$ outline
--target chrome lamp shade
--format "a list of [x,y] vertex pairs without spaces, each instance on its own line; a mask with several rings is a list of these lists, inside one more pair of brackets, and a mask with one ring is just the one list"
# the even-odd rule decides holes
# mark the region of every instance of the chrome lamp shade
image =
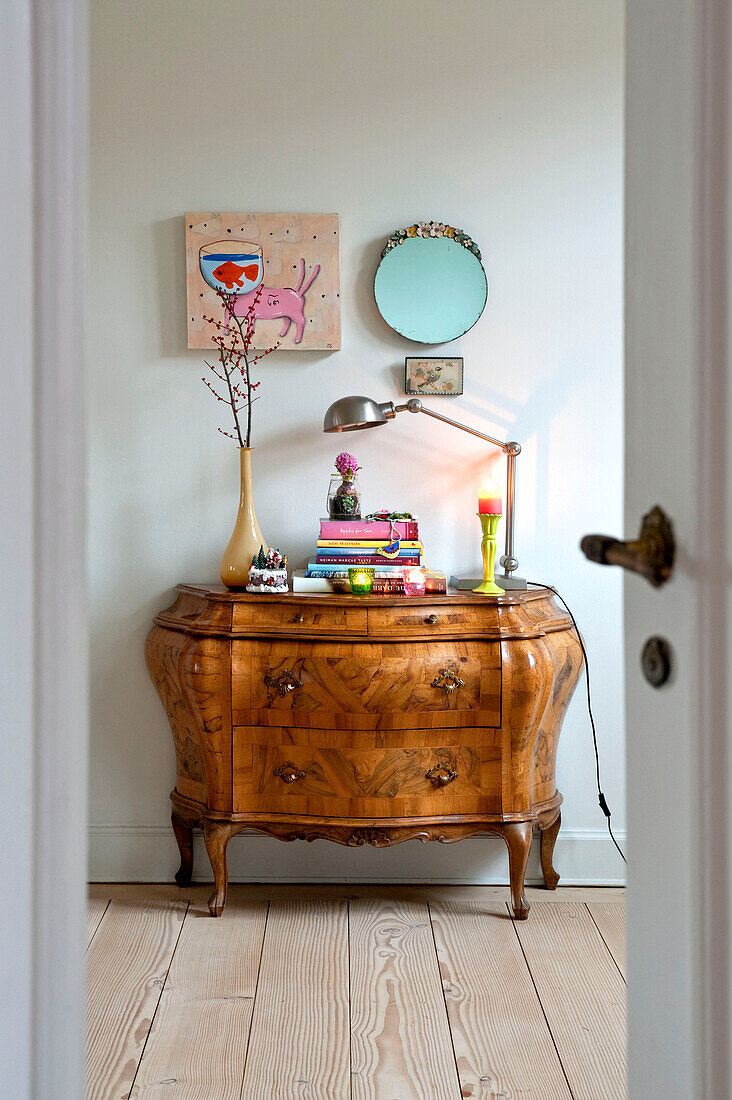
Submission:
[[337,400],[329,407],[325,415],[323,428],[324,432],[334,432],[353,431],[380,425],[395,417],[395,406],[390,402],[380,403],[362,396],[352,395]]

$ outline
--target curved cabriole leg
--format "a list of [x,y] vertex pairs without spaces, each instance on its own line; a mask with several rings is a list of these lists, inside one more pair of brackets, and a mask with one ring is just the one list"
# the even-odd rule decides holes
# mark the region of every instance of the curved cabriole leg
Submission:
[[224,822],[206,820],[204,824],[204,840],[213,871],[215,887],[208,901],[208,906],[211,916],[216,917],[220,916],[225,906],[228,882],[226,862],[226,849],[232,834],[231,826]]
[[561,813],[558,813],[556,819],[549,825],[541,830],[541,839],[540,846],[542,871],[546,888],[555,891],[560,877],[553,867],[553,851],[561,824]]
[[524,878],[532,841],[532,824],[528,822],[503,823],[503,835],[508,848],[509,858],[510,885],[511,899],[514,918],[518,920],[527,919],[530,907],[524,892]]
[[193,867],[193,833],[192,828],[181,821],[173,811],[171,815],[172,827],[178,844],[181,861],[180,867],[175,876],[176,883],[181,887],[186,887],[191,884]]

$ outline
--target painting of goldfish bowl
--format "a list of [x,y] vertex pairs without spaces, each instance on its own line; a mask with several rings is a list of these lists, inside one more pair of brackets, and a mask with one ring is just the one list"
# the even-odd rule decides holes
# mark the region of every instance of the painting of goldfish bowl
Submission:
[[200,248],[199,257],[200,270],[206,283],[215,290],[229,294],[246,294],[256,289],[262,282],[264,275],[264,266],[261,246],[252,243],[235,240],[224,240],[205,245]]

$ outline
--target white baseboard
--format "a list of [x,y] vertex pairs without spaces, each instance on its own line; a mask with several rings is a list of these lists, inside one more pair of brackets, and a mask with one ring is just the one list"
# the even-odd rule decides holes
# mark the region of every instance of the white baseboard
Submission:
[[[312,882],[453,883],[476,885],[506,884],[508,872],[505,843],[496,835],[476,836],[455,844],[407,842],[387,849],[351,848],[325,841],[285,843],[257,832],[245,832],[232,839],[227,850],[230,882]],[[90,825],[89,830],[89,879],[93,882],[171,882],[179,863],[177,845],[169,826]],[[561,829],[553,861],[564,885],[625,885],[625,868],[605,829]],[[200,832],[195,832],[194,881],[211,882],[211,871]],[[542,882],[538,851],[538,839],[534,842],[525,880],[530,884]],[[625,832],[616,832],[620,846],[624,846]]]

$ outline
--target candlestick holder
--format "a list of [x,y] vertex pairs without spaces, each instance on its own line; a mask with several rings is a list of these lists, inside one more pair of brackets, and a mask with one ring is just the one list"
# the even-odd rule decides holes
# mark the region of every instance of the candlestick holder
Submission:
[[501,514],[490,514],[476,513],[481,523],[482,535],[481,547],[483,563],[483,582],[472,591],[481,594],[504,594],[504,589],[495,584],[494,569],[497,549],[496,538],[498,524],[501,518]]

